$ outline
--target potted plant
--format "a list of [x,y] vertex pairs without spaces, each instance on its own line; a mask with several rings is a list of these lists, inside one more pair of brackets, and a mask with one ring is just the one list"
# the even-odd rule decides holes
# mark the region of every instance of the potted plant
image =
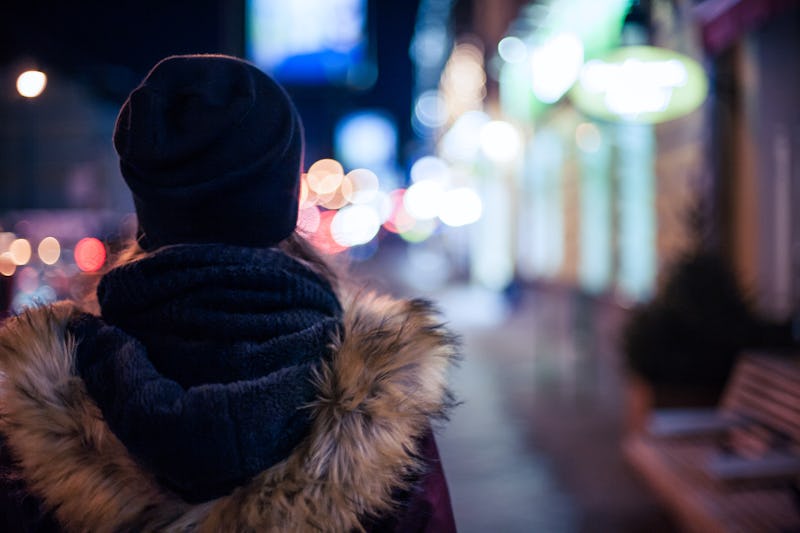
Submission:
[[622,348],[630,378],[628,423],[629,429],[640,429],[650,409],[656,407],[703,406],[716,404],[738,355],[744,348],[772,348],[790,345],[792,341],[790,323],[774,323],[759,316],[739,286],[733,272],[721,255],[698,248],[682,256],[667,273],[662,286],[651,301],[633,310],[622,332]]

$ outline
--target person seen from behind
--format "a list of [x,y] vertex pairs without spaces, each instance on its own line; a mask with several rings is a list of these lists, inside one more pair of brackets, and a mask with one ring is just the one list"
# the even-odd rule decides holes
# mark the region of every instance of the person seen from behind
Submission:
[[338,277],[296,228],[303,136],[300,118],[283,88],[250,63],[221,54],[167,57],[156,65],[121,107],[113,138],[123,176],[132,193],[138,219],[137,240],[100,279],[93,302],[66,302],[30,309],[4,322],[0,339],[0,530],[14,531],[455,531],[448,491],[431,428],[453,404],[445,377],[457,353],[457,342],[427,301],[396,299],[352,288],[349,279]]

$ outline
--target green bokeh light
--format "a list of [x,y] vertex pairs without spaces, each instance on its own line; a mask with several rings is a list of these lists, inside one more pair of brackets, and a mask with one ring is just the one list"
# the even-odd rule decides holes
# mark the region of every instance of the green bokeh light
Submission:
[[[698,108],[704,101],[708,91],[708,81],[705,72],[697,62],[688,57],[667,49],[647,46],[634,46],[616,49],[594,63],[607,72],[615,71],[620,75],[627,68],[627,78],[610,82],[616,84],[609,90],[591,86],[585,73],[593,64],[588,63],[584,66],[584,73],[568,94],[576,107],[591,116],[609,121],[648,124],[663,122],[683,116]],[[653,81],[659,77],[648,73],[658,73],[659,69],[675,68],[679,64],[685,73],[685,79],[680,84],[668,85],[659,85]],[[630,106],[627,111],[622,112],[614,107],[614,90],[630,91],[626,104]],[[664,100],[658,109],[648,108],[645,102],[647,96],[642,93],[659,91]],[[642,97],[643,106],[636,111],[634,105],[636,97]],[[631,91],[631,82],[642,88],[640,91]],[[636,69],[649,74],[635,76]]]

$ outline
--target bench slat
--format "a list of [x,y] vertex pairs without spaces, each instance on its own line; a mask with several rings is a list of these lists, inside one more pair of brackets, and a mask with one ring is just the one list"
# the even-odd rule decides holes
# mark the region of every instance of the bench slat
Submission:
[[675,514],[688,531],[734,533],[800,531],[800,512],[788,482],[800,481],[800,360],[796,357],[773,357],[763,354],[747,354],[739,358],[717,409],[670,409],[654,413],[644,434],[634,434],[626,438],[623,447],[627,459]]

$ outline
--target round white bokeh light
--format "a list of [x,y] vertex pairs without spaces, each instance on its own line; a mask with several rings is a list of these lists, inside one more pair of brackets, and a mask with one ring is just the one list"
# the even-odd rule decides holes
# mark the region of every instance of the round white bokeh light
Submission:
[[519,134],[515,127],[508,122],[495,120],[487,123],[481,128],[480,135],[481,148],[486,156],[493,161],[500,163],[510,162],[517,156],[521,148],[521,139]]
[[465,187],[461,187],[445,192],[441,199],[441,204],[438,215],[441,221],[448,226],[455,227],[471,224],[479,220],[482,214],[483,205],[480,196],[472,189]]
[[17,91],[20,95],[27,98],[34,98],[40,95],[45,89],[47,81],[47,77],[43,72],[34,70],[24,71],[17,79],[16,84]]
[[341,246],[349,247],[368,243],[376,236],[381,226],[380,217],[374,208],[368,205],[351,205],[339,210],[331,221],[331,235],[335,242]]
[[403,198],[403,205],[407,213],[416,220],[427,220],[435,218],[438,214],[441,199],[443,192],[443,188],[441,184],[432,180],[422,180],[411,185],[407,190]]

